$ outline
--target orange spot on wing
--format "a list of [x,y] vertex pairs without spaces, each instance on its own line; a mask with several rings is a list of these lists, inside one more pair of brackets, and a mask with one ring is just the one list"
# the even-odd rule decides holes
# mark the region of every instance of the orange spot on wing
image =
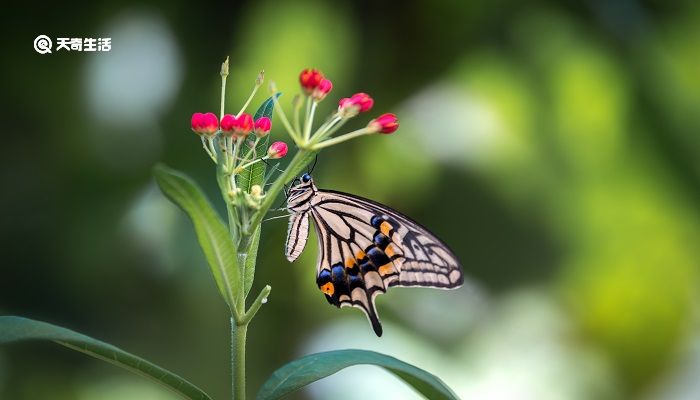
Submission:
[[360,260],[364,259],[366,255],[364,251],[361,250],[357,252],[356,257],[359,261]]
[[389,222],[385,221],[381,223],[380,228],[381,233],[382,233],[388,237],[392,236],[391,235],[391,232],[393,229],[392,225]]
[[353,268],[356,263],[355,259],[352,258],[348,258],[345,263],[345,267],[348,268]]
[[393,264],[392,263],[388,263],[379,267],[378,272],[379,272],[381,276],[386,276],[384,275],[390,274],[394,272]]
[[330,296],[332,296],[334,293],[334,287],[333,283],[329,282],[320,287],[321,291],[326,294]]
[[389,244],[385,249],[384,251],[385,253],[388,257],[392,257],[396,254],[391,244]]

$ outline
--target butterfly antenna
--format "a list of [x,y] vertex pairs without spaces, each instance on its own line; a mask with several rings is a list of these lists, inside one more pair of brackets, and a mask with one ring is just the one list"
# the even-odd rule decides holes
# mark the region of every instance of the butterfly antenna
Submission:
[[318,161],[318,154],[316,154],[314,162],[311,167],[308,173],[311,174],[315,168],[316,165]]
[[285,218],[289,218],[288,217],[293,214],[284,214],[286,215],[277,216],[268,218],[263,220],[262,222],[265,222],[277,219]]

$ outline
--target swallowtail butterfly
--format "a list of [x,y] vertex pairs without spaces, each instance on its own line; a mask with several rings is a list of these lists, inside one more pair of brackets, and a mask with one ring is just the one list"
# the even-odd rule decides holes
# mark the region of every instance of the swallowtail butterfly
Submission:
[[286,257],[291,262],[298,258],[305,246],[309,232],[309,216],[313,219],[319,243],[319,253],[317,265],[317,284],[329,303],[338,307],[351,306],[359,308],[366,314],[377,336],[382,336],[382,327],[374,304],[377,296],[386,292],[389,287],[398,286],[404,287],[417,286],[450,289],[460,287],[463,282],[462,268],[455,255],[444,243],[422,226],[405,216],[385,206],[364,198],[340,192],[318,189],[309,174],[305,174],[288,190],[287,207],[291,214],[286,244]]

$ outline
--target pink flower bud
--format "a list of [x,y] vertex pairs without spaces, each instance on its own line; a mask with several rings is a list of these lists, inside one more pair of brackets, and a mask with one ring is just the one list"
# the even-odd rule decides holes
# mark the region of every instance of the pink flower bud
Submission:
[[246,113],[242,113],[236,120],[235,126],[234,130],[236,135],[244,137],[248,135],[254,128],[254,124],[253,119],[251,115]]
[[225,114],[220,123],[221,129],[224,133],[230,135],[234,130],[237,122],[236,117],[230,114]]
[[364,93],[357,93],[352,96],[351,99],[354,103],[359,106],[359,112],[364,112],[368,111],[373,107],[374,101],[368,94]]
[[260,138],[261,138],[267,135],[271,129],[271,122],[270,118],[266,117],[262,117],[255,121],[255,135]]
[[288,147],[286,143],[279,141],[272,143],[268,150],[268,156],[273,159],[278,159],[284,157],[288,151]]
[[210,112],[205,114],[201,113],[193,113],[191,120],[191,127],[194,132],[200,134],[207,135],[211,135],[215,134],[218,129],[219,124],[218,119],[215,114]]
[[302,88],[307,94],[311,94],[319,85],[324,78],[322,73],[316,69],[307,68],[300,73],[299,80]]
[[339,109],[344,108],[346,108],[352,105],[352,102],[350,98],[341,98],[339,101]]
[[317,101],[323,100],[332,89],[334,84],[329,80],[324,78],[320,82],[318,86],[314,89],[312,93],[312,97]]
[[348,98],[344,98],[339,101],[339,106],[338,111],[341,116],[345,118],[349,118],[354,116],[361,112],[365,112],[371,109],[373,105],[374,101],[368,94],[364,93],[355,93],[352,97]]
[[398,120],[395,114],[391,113],[385,113],[374,119],[368,124],[368,128],[373,132],[378,133],[389,134],[394,132],[398,129],[399,125]]

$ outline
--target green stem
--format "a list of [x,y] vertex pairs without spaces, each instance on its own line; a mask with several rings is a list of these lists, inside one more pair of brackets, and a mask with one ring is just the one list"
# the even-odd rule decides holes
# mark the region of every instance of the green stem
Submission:
[[236,171],[239,172],[244,171],[242,170],[254,164],[263,160],[266,160],[270,158],[270,156],[265,156],[260,158],[259,158],[247,163],[240,166],[236,168]]
[[305,99],[306,105],[306,109],[304,123],[304,132],[300,134],[305,141],[306,142],[308,142],[309,138],[305,132],[310,131],[310,126],[311,122],[310,118],[311,110],[311,105],[312,101],[310,96],[307,95]]
[[318,103],[317,102],[313,100],[308,100],[312,102],[311,108],[309,114],[307,115],[308,119],[307,123],[306,124],[304,135],[305,140],[308,142],[310,138],[311,134],[311,128],[312,128],[315,111]]
[[209,156],[215,164],[217,162],[216,157],[211,151],[211,146],[207,142],[211,139],[206,138],[203,136],[201,136],[201,139],[203,147],[205,151]]
[[249,105],[257,92],[260,86],[257,82],[252,92],[249,97],[240,110],[236,116],[236,118],[240,117],[240,116],[245,110]]
[[312,150],[317,150],[343,142],[357,137],[373,133],[369,128],[363,128],[352,132],[320,142],[311,146]]
[[317,143],[323,140],[332,135],[338,130],[346,123],[348,119],[344,119],[339,116],[334,116],[328,123],[317,130],[312,139],[312,143]]
[[239,162],[242,164],[246,163],[251,157],[252,154],[252,158],[256,158],[256,151],[258,144],[261,139],[260,137],[256,137],[256,138],[251,148],[250,146],[244,157],[240,158]]
[[245,400],[246,396],[246,373],[245,369],[246,347],[246,339],[248,323],[238,324],[231,318],[232,357],[232,365],[233,373],[232,388],[233,400]]
[[274,109],[277,113],[280,119],[288,133],[292,138],[297,145],[301,144],[301,138],[297,135],[301,135],[301,132],[295,132],[295,131],[290,124],[285,114],[283,108],[279,104],[277,97],[277,92],[273,92],[272,98],[275,105]]
[[243,317],[242,322],[248,324],[256,314],[259,309],[263,304],[267,302],[267,299],[271,291],[271,287],[267,284],[261,291],[249,309]]

